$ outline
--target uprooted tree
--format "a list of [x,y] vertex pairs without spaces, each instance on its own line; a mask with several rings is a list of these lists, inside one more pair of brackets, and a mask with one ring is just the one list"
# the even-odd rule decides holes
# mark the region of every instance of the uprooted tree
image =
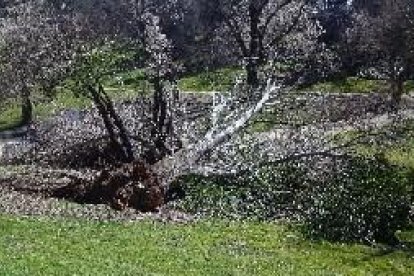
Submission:
[[[321,50],[315,40],[321,32],[317,28],[317,22],[307,17],[309,25],[304,22],[297,28],[299,19],[303,14],[305,8],[304,4],[299,8],[287,9],[283,24],[273,24],[273,30],[278,30],[282,37],[276,43],[266,42],[272,44],[271,48],[265,50],[275,54],[266,58],[269,63],[281,61],[295,62],[295,66],[283,72],[283,76],[276,73],[272,65],[268,71],[267,83],[259,82],[254,85],[254,97],[244,97],[248,93],[252,93],[251,82],[247,87],[240,83],[231,91],[223,95],[223,99],[213,108],[211,120],[200,122],[178,122],[173,116],[179,105],[173,104],[177,99],[174,90],[174,67],[169,54],[169,41],[162,33],[157,16],[149,12],[135,13],[134,17],[141,27],[138,31],[142,31],[139,42],[142,42],[148,79],[153,85],[152,100],[152,115],[139,120],[150,119],[150,129],[137,139],[143,151],[132,153],[134,162],[126,158],[127,164],[116,169],[104,170],[94,180],[78,178],[77,183],[59,190],[58,194],[68,196],[78,200],[108,203],[117,208],[134,207],[145,211],[154,210],[162,204],[171,183],[179,177],[194,172],[201,172],[205,174],[217,172],[216,168],[211,171],[205,160],[221,145],[229,141],[247,125],[249,121],[258,114],[269,100],[278,98],[302,80],[299,73],[308,69],[310,57],[318,59]],[[198,133],[190,133],[195,139],[182,139],[174,129],[178,128],[186,128],[188,133],[198,128]],[[103,85],[97,84],[98,93],[105,95]],[[118,136],[122,140],[120,128],[118,128]],[[147,155],[155,148],[158,152]],[[283,14],[282,9],[276,9],[279,13]],[[270,22],[277,16],[271,15]],[[124,138],[128,139],[128,129]],[[115,115],[115,111],[111,116],[113,121]]]
[[[154,210],[165,202],[165,196],[172,182],[181,176],[194,172],[200,172],[207,174],[217,172],[220,168],[211,169],[208,160],[218,147],[234,139],[237,135],[264,107],[269,100],[277,100],[303,80],[304,72],[311,68],[309,60],[322,62],[321,48],[316,40],[321,32],[318,27],[317,21],[308,15],[301,21],[305,11],[310,12],[312,8],[302,1],[300,6],[295,6],[296,1],[288,1],[284,4],[265,1],[258,7],[255,2],[251,2],[249,8],[268,11],[268,17],[261,18],[261,13],[254,15],[255,28],[263,24],[271,29],[262,30],[266,33],[253,33],[251,40],[251,62],[262,51],[267,51],[266,62],[270,63],[264,81],[254,80],[252,89],[252,76],[247,82],[247,87],[241,82],[230,91],[223,93],[222,98],[213,108],[211,116],[204,120],[184,121],[176,120],[175,115],[179,108],[176,89],[174,85],[176,68],[169,53],[170,42],[162,32],[156,12],[145,6],[146,1],[122,1],[113,7],[130,8],[128,14],[103,7],[99,15],[77,14],[80,25],[70,35],[61,33],[73,48],[70,87],[74,92],[79,93],[91,99],[103,123],[111,145],[120,156],[118,164],[109,167],[91,176],[67,173],[73,180],[71,184],[54,192],[54,195],[68,197],[76,200],[97,203],[107,203],[117,208],[133,207],[146,211]],[[124,65],[125,59],[130,63],[131,59],[128,53],[118,53],[116,49],[120,45],[128,45],[127,49],[133,49],[143,54],[143,61],[131,60],[146,66],[147,78],[153,87],[152,93],[143,97],[151,98],[151,115],[129,118],[131,120],[142,120],[147,129],[139,133],[139,137],[132,137],[130,128],[126,127],[122,118],[104,87],[104,77],[112,74]],[[282,61],[291,64],[281,74],[274,65]],[[265,39],[264,35],[269,32],[280,34],[275,37]],[[255,61],[250,65],[256,75],[259,64]],[[94,25],[100,21],[100,16],[106,19],[95,30]],[[277,15],[271,12],[276,4]],[[256,96],[246,98],[251,92]],[[235,159],[240,164],[244,161]],[[193,139],[186,139],[186,135]]]

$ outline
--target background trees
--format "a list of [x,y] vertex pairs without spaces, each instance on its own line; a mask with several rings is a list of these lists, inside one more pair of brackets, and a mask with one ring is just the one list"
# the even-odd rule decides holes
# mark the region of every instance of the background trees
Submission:
[[[219,17],[222,25],[217,28],[217,32],[227,38],[231,38],[230,42],[235,43],[229,47],[236,47],[240,59],[244,62],[247,73],[247,83],[253,87],[257,87],[259,80],[259,67],[264,65],[270,61],[281,61],[285,55],[287,48],[290,44],[294,44],[300,33],[301,39],[311,39],[317,36],[318,30],[316,19],[312,14],[313,10],[311,5],[313,1],[300,1],[292,0],[284,1],[262,0],[260,1],[220,1],[216,2],[216,8],[219,13]],[[297,48],[295,44],[292,48]]]
[[404,82],[413,76],[414,52],[414,24],[414,6],[412,1],[400,0],[391,2],[384,1],[377,9],[375,13],[363,13],[356,15],[356,22],[354,27],[351,32],[350,37],[357,46],[360,54],[366,57],[367,62],[361,66],[363,71],[367,76],[379,79],[385,79],[389,82],[391,95],[396,105],[398,105],[404,92]]
[[73,39],[70,39],[68,34],[73,34],[76,27],[76,18],[58,12],[43,2],[33,1],[25,1],[17,4],[9,4],[4,11],[4,17],[1,19],[0,26],[2,42],[1,68],[2,82],[5,88],[10,91],[14,91],[19,94],[22,102],[22,123],[26,124],[31,122],[33,114],[31,95],[36,91],[50,92],[56,85],[66,74],[71,62],[73,53]]

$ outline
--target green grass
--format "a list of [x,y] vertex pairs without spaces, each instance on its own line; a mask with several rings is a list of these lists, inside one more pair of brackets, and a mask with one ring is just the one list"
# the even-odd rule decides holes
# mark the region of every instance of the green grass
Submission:
[[[109,95],[112,99],[116,101],[133,99],[140,95],[144,94],[151,90],[151,85],[145,79],[144,71],[140,69],[117,74],[110,78],[104,79],[104,84]],[[182,78],[179,82],[179,88],[183,91],[216,91],[229,89],[234,83],[237,76],[242,70],[235,68],[227,68],[205,73],[201,73]],[[79,109],[89,108],[93,104],[88,98],[81,96],[77,97],[72,92],[59,87],[56,95],[50,102],[43,99],[35,105],[35,118],[40,119],[50,116],[61,110],[72,108]],[[20,108],[18,104],[14,104],[9,107],[5,107],[0,113],[0,131],[14,128],[20,124],[21,112]],[[122,79],[122,86],[120,82]]]
[[197,92],[210,91],[224,91],[230,89],[235,83],[237,77],[243,73],[243,70],[239,68],[224,68],[216,70],[207,72],[203,72],[181,78],[178,83],[179,88],[183,91],[193,91]]
[[[81,95],[76,97],[73,93],[62,88],[59,88],[55,97],[51,100],[43,100],[35,104],[34,109],[34,115],[36,119],[42,119],[54,114],[62,110],[71,108],[80,109],[90,108],[92,105],[92,101],[86,97]],[[8,106],[2,111],[0,113],[0,131],[12,129],[20,125],[21,119],[21,107],[17,104]],[[106,90],[109,96],[115,101],[127,100],[135,98],[142,91],[138,90],[135,90],[131,87],[125,86],[120,88],[114,87],[106,87]]]
[[362,145],[358,146],[357,151],[360,154],[367,156],[372,156],[380,153],[392,164],[409,169],[410,171],[414,172],[414,139],[410,139],[412,140],[407,141],[403,144],[398,144],[385,147],[381,147],[376,145]]
[[21,125],[21,109],[18,104],[10,103],[8,106],[1,110],[0,108],[0,132],[18,127]]
[[405,91],[412,92],[414,91],[414,80],[410,80],[406,82],[405,81],[404,87]]
[[[243,74],[243,70],[235,67],[230,67],[206,72],[202,72],[184,77],[179,80],[178,85],[181,91],[192,91],[196,92],[211,91],[221,91],[230,89],[234,84],[237,77]],[[146,93],[151,90],[151,85],[145,80],[145,72],[141,69],[137,69],[117,74],[104,80],[104,83],[108,93],[115,101],[132,99],[141,94]],[[386,86],[386,81],[371,80],[349,77],[348,79],[321,83],[302,89],[308,91],[312,91],[350,93],[360,92],[361,93],[368,93],[374,91],[382,91]],[[36,118],[43,118],[49,116],[62,109],[75,108],[80,109],[90,107],[92,104],[90,100],[84,97],[76,97],[69,91],[61,89],[52,101],[39,103],[35,107]],[[0,131],[14,128],[20,124],[20,110],[19,105],[15,104],[2,110],[0,114]],[[269,121],[260,123],[254,126],[254,129],[268,129],[272,127],[273,123]],[[414,90],[414,81],[409,81],[405,84],[407,92]],[[122,87],[120,84],[122,79]]]
[[146,78],[145,71],[144,69],[136,69],[128,71],[119,73],[111,77],[107,77],[104,81],[104,87],[118,87],[122,86],[126,90],[142,91],[144,92],[151,89],[150,85]]
[[[407,168],[414,172],[414,120],[409,120],[396,126],[395,125],[379,129],[370,135],[371,138],[356,145],[355,148],[356,152],[361,155],[370,156],[381,154],[390,162],[395,165]],[[339,134],[338,139],[344,141],[348,141],[356,137],[362,133],[360,132],[351,131]]]
[[[414,269],[414,254],[411,250],[386,252],[378,248],[373,248],[360,245],[346,245],[307,241],[301,235],[286,226],[260,223],[229,223],[222,221],[209,222],[205,221],[187,225],[178,225],[149,222],[119,224],[115,223],[96,223],[80,221],[55,221],[48,219],[31,219],[0,216],[0,275],[7,275],[340,275],[410,275]],[[405,240],[414,241],[414,232],[403,233]]]
[[383,91],[386,86],[386,82],[379,80],[373,80],[363,79],[355,77],[347,77],[349,78],[339,80],[329,81],[321,83],[316,84],[306,88],[303,90],[318,91],[328,93],[336,92],[339,93],[369,93],[374,91],[376,92]]
[[[309,87],[306,87],[301,90],[312,91],[319,91],[325,93],[330,93],[334,92],[339,93],[363,93],[380,92],[384,92],[387,90],[388,86],[387,82],[383,80],[372,80],[355,77],[348,77],[348,78],[318,83]],[[406,92],[410,92],[414,90],[414,81],[412,80],[405,82],[404,87]]]

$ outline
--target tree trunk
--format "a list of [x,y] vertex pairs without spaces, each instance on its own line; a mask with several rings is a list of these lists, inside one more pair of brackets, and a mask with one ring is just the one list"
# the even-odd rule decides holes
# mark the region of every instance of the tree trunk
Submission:
[[31,123],[33,119],[33,108],[32,103],[30,97],[30,89],[29,91],[28,87],[25,86],[22,88],[21,95],[21,112],[22,116],[21,119],[23,125],[27,125]]
[[254,115],[260,112],[273,95],[273,93],[278,92],[280,88],[269,84],[261,98],[256,104],[247,110],[237,119],[231,122],[215,135],[211,134],[215,132],[214,128],[205,135],[206,136],[193,146],[186,149],[182,149],[170,156],[169,155],[152,166],[152,170],[157,173],[161,183],[166,191],[169,189],[169,185],[179,177],[192,172],[201,158],[207,153],[217,147],[243,128],[244,128]]
[[392,102],[393,108],[398,109],[400,105],[402,98],[403,93],[404,95],[404,82],[402,79],[398,78],[391,81],[391,92]]
[[152,108],[152,119],[153,125],[151,131],[151,137],[154,147],[148,150],[146,154],[146,158],[148,163],[152,164],[156,163],[167,155],[171,154],[171,150],[166,146],[167,139],[172,133],[172,122],[170,114],[167,100],[163,90],[163,86],[160,78],[157,77],[153,79],[154,89]]
[[131,142],[126,128],[122,120],[119,116],[115,109],[112,101],[108,95],[107,94],[102,85],[100,85],[99,88],[100,94],[104,97],[105,101],[109,114],[112,119],[114,124],[118,131],[119,138],[124,149],[127,162],[131,162],[135,159]]
[[121,155],[121,159],[125,162],[132,162],[134,158],[133,150],[126,130],[121,119],[120,119],[113,106],[112,102],[104,90],[102,86],[99,86],[99,90],[97,90],[93,87],[91,85],[88,89],[97,108],[100,115],[103,120],[104,124],[109,136],[110,141],[112,145]]
[[259,82],[258,73],[258,68],[257,61],[252,58],[249,58],[247,64],[246,68],[247,74],[247,83],[250,87],[254,88],[258,86]]
[[249,7],[250,27],[250,36],[249,51],[249,55],[246,68],[247,72],[247,84],[253,88],[257,88],[259,84],[258,69],[259,65],[259,61],[261,54],[261,35],[259,27],[260,21],[260,10],[256,6],[255,1],[252,1]]
[[205,137],[193,146],[178,151],[169,156],[165,156],[162,160],[150,166],[143,162],[137,160],[128,164],[124,164],[118,170],[104,170],[92,182],[88,180],[80,179],[76,183],[69,185],[57,190],[53,195],[59,197],[70,198],[83,203],[104,203],[109,204],[118,209],[123,209],[128,207],[132,207],[144,211],[155,211],[165,203],[167,194],[171,183],[179,177],[195,171],[200,160],[204,155],[225,141],[238,131],[244,127],[250,119],[262,109],[273,93],[280,88],[269,85],[263,95],[262,99],[255,105],[248,109],[237,119],[224,126],[220,132],[214,135],[210,135],[210,133],[216,133],[214,129],[208,132]]

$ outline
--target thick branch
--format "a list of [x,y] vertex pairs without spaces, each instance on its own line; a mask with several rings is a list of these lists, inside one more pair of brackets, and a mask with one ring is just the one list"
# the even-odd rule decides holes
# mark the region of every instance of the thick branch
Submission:
[[180,176],[191,171],[195,168],[197,163],[205,154],[224,142],[244,127],[251,120],[253,116],[261,111],[274,93],[280,91],[281,87],[269,83],[260,101],[258,101],[256,105],[246,111],[237,119],[230,123],[220,132],[214,136],[211,136],[211,132],[208,132],[205,138],[198,143],[187,148],[179,151],[175,154],[166,158],[154,165],[153,170],[160,176],[162,184],[168,188],[168,185]]

